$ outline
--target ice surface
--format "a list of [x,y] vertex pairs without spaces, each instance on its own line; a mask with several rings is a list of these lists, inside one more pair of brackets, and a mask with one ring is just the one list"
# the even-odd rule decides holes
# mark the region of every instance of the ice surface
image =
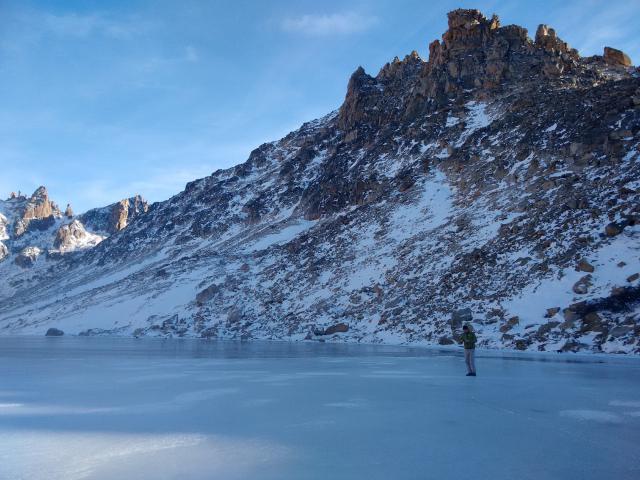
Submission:
[[0,337],[0,479],[56,480],[132,478],[141,479],[497,479],[640,479],[640,413],[640,361],[635,358],[546,354],[505,354],[478,352],[478,378],[465,377],[461,350],[308,343],[260,342],[217,342],[151,339]]

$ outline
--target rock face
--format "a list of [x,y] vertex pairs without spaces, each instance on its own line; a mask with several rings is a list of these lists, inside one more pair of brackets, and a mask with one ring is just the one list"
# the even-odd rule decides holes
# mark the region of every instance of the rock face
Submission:
[[20,215],[16,218],[14,226],[14,234],[18,237],[26,233],[31,227],[31,230],[44,230],[53,225],[56,216],[60,216],[60,212],[56,204],[50,201],[46,187],[40,186],[29,199],[15,196],[13,200],[21,201],[22,203]]
[[19,266],[23,268],[28,268],[34,265],[41,253],[41,250],[37,247],[26,247],[15,257],[14,262]]
[[82,223],[78,220],[73,220],[71,223],[63,225],[57,231],[53,246],[60,251],[63,252],[85,247],[93,247],[102,241],[104,237],[87,232]]
[[[640,271],[640,184],[640,80],[637,69],[611,64],[602,55],[582,59],[550,26],[540,25],[533,40],[521,26],[501,26],[498,17],[488,18],[476,10],[455,10],[448,15],[449,29],[431,47],[427,61],[415,53],[390,61],[374,76],[358,68],[350,78],[341,109],[306,124],[283,138],[257,147],[244,163],[187,184],[184,191],[149,208],[137,197],[74,217],[90,232],[111,235],[95,247],[37,262],[32,269],[16,273],[13,262],[0,262],[1,331],[14,332],[55,322],[69,333],[279,339],[451,345],[464,322],[472,320],[482,348],[640,353],[639,337],[640,286],[626,279]],[[109,327],[95,321],[107,314],[119,320]],[[348,326],[348,330],[315,338],[338,325]],[[69,226],[63,238],[74,237]]]
[[107,235],[114,234],[124,229],[135,218],[146,213],[149,208],[149,204],[139,195],[123,200],[102,208],[90,210],[79,216],[80,221],[86,226],[94,231]]
[[348,332],[349,328],[347,324],[343,323],[339,323],[329,327],[324,331],[324,335],[333,335],[337,333],[344,333]]
[[4,260],[8,255],[9,253],[8,249],[1,241],[0,244],[0,261]]
[[632,65],[631,61],[628,55],[621,51],[614,48],[608,47],[604,47],[604,52],[603,57],[605,62],[610,65],[628,67]]

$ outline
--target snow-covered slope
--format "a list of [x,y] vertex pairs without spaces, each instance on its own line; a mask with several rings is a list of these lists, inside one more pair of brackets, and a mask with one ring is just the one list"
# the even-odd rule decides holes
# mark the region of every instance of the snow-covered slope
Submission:
[[188,184],[184,191],[133,219],[125,229],[80,254],[59,257],[43,268],[26,272],[1,292],[0,324],[4,333],[42,333],[52,325],[68,332],[241,338],[328,339],[337,341],[452,344],[462,321],[472,321],[484,346],[539,350],[587,350],[639,353],[640,237],[639,219],[640,81],[638,71],[615,56],[582,58],[543,25],[532,42],[520,26],[500,27],[497,18],[487,19],[477,11],[459,10],[449,14],[449,30],[431,46],[428,62],[413,54],[385,65],[375,78],[358,69],[352,77],[341,109],[307,124],[278,141],[262,145],[242,164]]

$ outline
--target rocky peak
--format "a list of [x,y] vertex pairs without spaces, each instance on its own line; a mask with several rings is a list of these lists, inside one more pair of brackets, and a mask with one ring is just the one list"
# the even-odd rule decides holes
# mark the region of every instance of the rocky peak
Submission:
[[366,99],[376,87],[376,80],[365,72],[364,67],[360,66],[353,72],[349,80],[345,100],[341,108],[339,123],[341,129],[348,130],[352,124],[364,121],[367,114],[367,109],[365,108]]
[[385,64],[377,75],[376,80],[387,83],[396,80],[401,80],[410,75],[414,74],[417,67],[421,67],[424,61],[415,50],[410,54],[405,56],[403,60],[401,60],[396,56],[392,61]]
[[21,200],[25,201],[24,205],[20,209],[14,225],[14,234],[18,237],[27,232],[32,227],[38,230],[42,230],[48,228],[54,221],[54,217],[60,217],[61,213],[57,205],[49,199],[48,190],[43,186],[39,186],[28,200],[19,196],[13,197],[14,200]]
[[39,186],[30,198],[23,215],[23,219],[27,220],[30,219],[42,219],[50,216],[54,214],[58,214],[59,212],[57,205],[49,199],[48,190],[43,186]]
[[65,217],[69,218],[69,219],[73,217],[74,214],[72,209],[71,204],[67,204],[67,206],[64,213]]
[[540,24],[536,30],[535,41],[535,45],[548,52],[559,53],[557,54],[570,53],[574,58],[578,56],[577,50],[571,48],[568,44],[558,37],[554,29],[545,24]]
[[482,97],[495,96],[509,88],[525,85],[539,86],[542,81],[572,87],[578,85],[589,87],[602,80],[609,66],[629,66],[632,62],[623,52],[607,47],[604,56],[582,59],[577,52],[559,37],[554,29],[543,24],[538,27],[534,40],[529,39],[526,28],[516,25],[501,26],[499,18],[495,15],[488,18],[478,10],[458,9],[448,13],[448,30],[442,35],[442,39],[433,41],[429,47],[429,59],[425,62],[414,52],[401,60],[397,57],[385,65],[374,79],[360,67],[350,77],[346,96],[338,117],[338,124],[349,142],[367,138],[366,129],[376,128],[414,118],[425,113],[432,113],[464,97]]
[[127,198],[116,203],[115,207],[112,211],[112,225],[114,225],[114,228],[117,232],[123,229],[127,226],[129,201]]
[[448,29],[443,36],[443,49],[456,53],[461,53],[465,51],[481,47],[489,41],[493,33],[500,25],[498,17],[494,15],[489,21],[479,10],[462,9],[458,9],[448,13]]
[[114,208],[112,211],[112,224],[117,232],[126,227],[129,221],[138,215],[147,212],[148,208],[148,203],[139,195],[126,199],[124,199],[116,203]]
[[78,217],[84,225],[95,231],[104,235],[108,235],[116,233],[124,229],[134,218],[147,212],[149,207],[148,203],[139,194],[133,197],[127,198],[106,207],[90,210],[82,214]]

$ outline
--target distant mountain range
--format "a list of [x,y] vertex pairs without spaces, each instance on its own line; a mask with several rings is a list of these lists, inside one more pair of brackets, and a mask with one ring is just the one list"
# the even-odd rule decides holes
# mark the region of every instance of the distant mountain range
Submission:
[[450,345],[457,341],[462,322],[472,323],[483,347],[541,351],[547,350],[640,353],[640,72],[623,52],[606,46],[602,56],[582,57],[544,24],[531,40],[522,26],[501,26],[498,17],[487,18],[477,10],[455,10],[448,14],[449,26],[441,39],[430,44],[428,61],[415,52],[386,64],[375,77],[358,68],[349,81],[345,100],[341,108],[253,151],[246,162],[195,181],[169,200],[148,205],[138,196],[75,216],[69,207],[63,213],[40,187],[30,198],[15,194],[0,204],[0,334],[43,334],[51,326],[72,334],[183,336],[210,338],[273,339]]

